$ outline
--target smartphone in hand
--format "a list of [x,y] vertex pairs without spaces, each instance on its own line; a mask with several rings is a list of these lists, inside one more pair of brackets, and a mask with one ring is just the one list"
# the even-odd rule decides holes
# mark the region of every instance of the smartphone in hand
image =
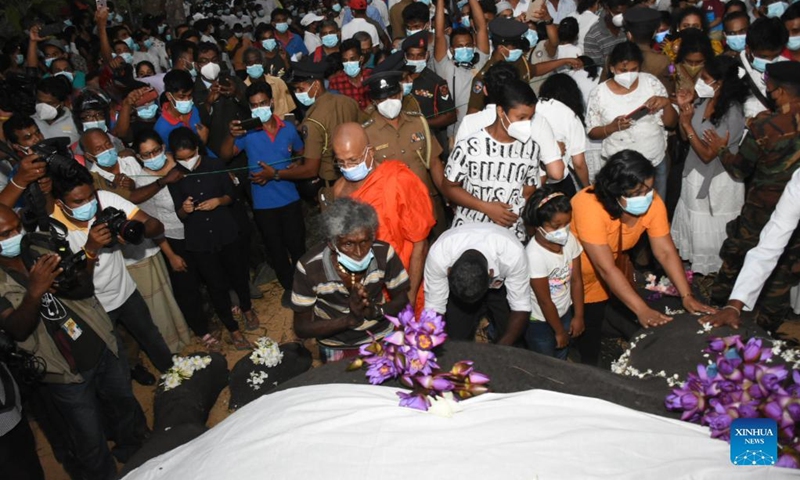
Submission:
[[645,106],[641,106],[626,116],[627,119],[632,120],[638,120],[649,114],[649,109]]

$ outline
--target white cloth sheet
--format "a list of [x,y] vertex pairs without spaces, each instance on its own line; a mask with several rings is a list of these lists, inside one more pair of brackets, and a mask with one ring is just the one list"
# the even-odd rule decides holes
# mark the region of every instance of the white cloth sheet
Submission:
[[267,395],[244,407],[200,437],[150,461],[124,478],[128,480],[265,479],[454,479],[667,479],[684,478],[717,480],[799,478],[799,471],[770,467],[740,467],[730,464],[728,443],[710,438],[708,428],[643,413],[601,400],[538,390],[507,394],[487,394],[461,403],[463,411],[448,419],[398,406],[394,388],[362,385],[333,384],[298,388]]

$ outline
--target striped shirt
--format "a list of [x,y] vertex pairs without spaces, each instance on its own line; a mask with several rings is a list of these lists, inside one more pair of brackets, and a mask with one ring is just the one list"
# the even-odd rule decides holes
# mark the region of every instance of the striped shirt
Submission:
[[[323,321],[341,317],[350,313],[350,292],[340,277],[332,256],[332,251],[326,242],[311,249],[298,261],[295,274],[292,295],[293,310],[298,313],[312,311],[314,321]],[[372,247],[374,257],[368,268],[362,281],[371,303],[385,303],[384,290],[392,299],[397,295],[407,295],[409,287],[409,278],[398,256],[389,244],[376,240]],[[363,330],[347,330],[324,339],[316,339],[323,345],[337,347],[359,345],[370,341],[369,332],[379,338],[392,330],[392,325],[384,319]],[[397,315],[398,311],[384,311],[388,315]]]
[[584,38],[584,54],[593,59],[596,65],[603,67],[606,65],[606,60],[615,46],[626,41],[626,34],[621,28],[616,36],[610,31],[605,21],[601,17],[589,30]]

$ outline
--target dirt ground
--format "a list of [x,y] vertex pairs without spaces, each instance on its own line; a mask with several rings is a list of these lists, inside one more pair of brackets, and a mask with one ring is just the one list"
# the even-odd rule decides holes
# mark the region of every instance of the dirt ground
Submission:
[[[292,311],[281,307],[280,298],[283,290],[277,282],[273,282],[259,286],[264,294],[264,298],[252,300],[261,321],[261,329],[251,332],[247,332],[242,328],[245,335],[251,342],[262,336],[268,336],[280,343],[294,340],[292,328]],[[47,480],[69,480],[69,476],[54,457],[50,445],[33,420],[31,426],[35,434],[39,456]],[[145,413],[149,426],[152,426],[153,416],[153,399],[156,386],[143,386],[133,381],[133,390]],[[227,387],[221,393],[215,405],[211,411],[208,422],[209,427],[216,425],[230,415],[228,404],[230,393]],[[228,361],[228,367],[232,368],[242,357],[250,353],[246,351],[237,351],[230,345],[228,335],[224,333],[222,339],[223,351]],[[202,349],[197,338],[194,338],[194,343],[184,349],[184,353]],[[146,363],[151,372],[157,372],[152,366]],[[309,349],[316,355],[316,348]],[[320,364],[315,357],[315,366]]]

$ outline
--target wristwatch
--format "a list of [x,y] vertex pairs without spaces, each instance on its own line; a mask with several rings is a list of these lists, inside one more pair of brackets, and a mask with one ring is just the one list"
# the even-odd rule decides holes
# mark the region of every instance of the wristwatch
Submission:
[[273,178],[274,181],[279,181],[280,179],[279,170],[275,170],[275,172]]

